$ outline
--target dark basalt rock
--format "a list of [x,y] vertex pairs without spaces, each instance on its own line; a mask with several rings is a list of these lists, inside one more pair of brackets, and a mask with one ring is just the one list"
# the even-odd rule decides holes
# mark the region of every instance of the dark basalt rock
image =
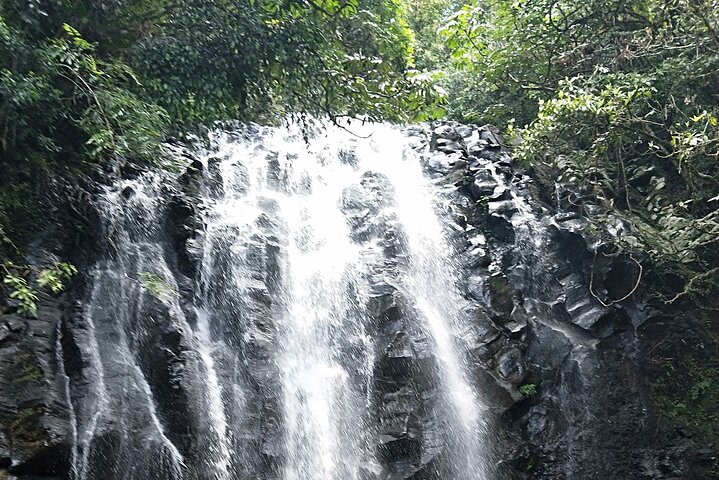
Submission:
[[496,213],[492,213],[485,219],[487,230],[490,236],[500,241],[508,243],[513,243],[515,239],[514,229],[512,223],[502,215]]
[[[538,211],[526,189],[530,180],[513,165],[498,136],[487,128],[478,129],[475,137],[458,124],[445,123],[433,129],[431,147],[446,145],[439,137],[454,141],[464,138],[467,154],[465,171],[451,174],[462,179],[457,189],[473,202],[453,202],[462,209],[453,213],[470,239],[475,228],[488,234],[486,246],[466,241],[466,296],[484,305],[498,328],[487,345],[470,334],[462,335],[483,368],[492,370],[491,381],[509,396],[486,396],[504,409],[501,426],[509,435],[500,460],[508,477],[537,479],[594,478],[710,478],[690,472],[716,470],[716,449],[709,448],[714,456],[688,454],[694,440],[666,438],[656,442],[658,420],[648,392],[649,377],[641,373],[647,361],[637,349],[642,341],[636,330],[651,322],[643,301],[641,284],[637,290],[638,259],[611,253],[597,236],[590,235],[585,215],[599,212],[592,198],[565,185],[558,186],[557,202],[532,225],[517,217],[516,196],[527,199],[532,210]],[[513,186],[498,185],[486,167],[490,165]],[[529,397],[519,394],[517,387],[532,383],[537,393]],[[631,229],[618,219],[615,235]],[[680,340],[676,348],[686,351]]]
[[64,389],[64,380],[59,372],[54,350],[57,339],[56,323],[63,316],[64,300],[42,295],[39,302],[38,317],[34,319],[24,319],[11,314],[4,314],[0,320],[3,325],[4,339],[0,344],[0,432],[0,468],[6,468],[9,473],[20,478],[32,475],[61,478],[67,472],[72,439],[68,419],[70,415]]
[[501,353],[496,360],[497,366],[497,371],[502,378],[508,382],[517,385],[521,383],[526,377],[527,373],[522,352],[519,348],[513,346],[508,348]]

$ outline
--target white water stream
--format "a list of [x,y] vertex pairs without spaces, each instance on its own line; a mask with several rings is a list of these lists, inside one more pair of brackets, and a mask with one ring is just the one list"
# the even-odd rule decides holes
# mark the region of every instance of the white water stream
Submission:
[[[347,190],[359,186],[369,174],[387,179],[388,185],[381,194],[390,200],[383,214],[396,218],[407,239],[407,263],[397,280],[400,290],[409,299],[429,337],[439,366],[439,388],[448,408],[442,414],[454,449],[448,454],[454,479],[478,480],[489,478],[486,439],[486,412],[479,394],[474,391],[453,334],[466,321],[461,312],[463,300],[457,287],[458,275],[437,209],[439,205],[432,186],[422,173],[418,155],[408,147],[405,135],[392,127],[372,126],[370,140],[359,140],[335,129],[306,144],[297,132],[266,130],[256,140],[219,135],[214,141],[217,148],[205,161],[206,169],[219,159],[221,193],[208,209],[208,235],[214,243],[219,232],[233,232],[222,244],[233,252],[231,270],[236,288],[250,295],[260,290],[280,305],[276,336],[278,347],[275,358],[282,395],[283,450],[287,453],[280,472],[284,480],[349,480],[359,478],[362,463],[370,455],[371,432],[365,418],[368,378],[358,381],[341,346],[344,338],[367,339],[367,319],[361,312],[368,287],[366,275],[377,258],[376,247],[354,241],[342,204]],[[274,293],[266,292],[251,259],[254,239],[266,233],[269,213],[282,247],[279,263],[280,286]],[[215,274],[206,248],[203,272],[208,279]],[[360,357],[372,359],[371,342],[363,342]],[[215,413],[214,405],[209,414],[223,431],[223,416]],[[361,375],[372,376],[371,368],[356,367]]]
[[[101,196],[109,253],[97,266],[79,333],[81,356],[88,360],[87,378],[68,379],[68,402],[72,401],[70,387],[78,389],[73,460],[78,480],[120,479],[275,480],[355,480],[400,478],[398,472],[417,472],[423,478],[450,480],[489,480],[493,473],[486,406],[459,336],[472,322],[459,286],[460,270],[447,237],[449,222],[441,187],[424,176],[419,153],[410,147],[408,137],[394,126],[366,126],[364,140],[337,129],[324,130],[307,143],[298,130],[251,127],[244,131],[214,134],[202,160],[202,185],[197,200],[198,236],[192,240],[196,255],[192,279],[178,275],[174,230],[162,227],[169,210],[164,179],[149,174],[125,182]],[[390,356],[392,338],[406,341],[398,357]],[[385,311],[372,310],[386,301]]]

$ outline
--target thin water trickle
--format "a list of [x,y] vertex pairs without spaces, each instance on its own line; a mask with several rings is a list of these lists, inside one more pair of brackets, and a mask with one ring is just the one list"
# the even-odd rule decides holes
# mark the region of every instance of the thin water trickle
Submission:
[[70,452],[70,459],[69,480],[76,480],[78,473],[78,441],[77,418],[73,401],[71,395],[71,383],[66,371],[65,364],[64,351],[62,342],[63,330],[62,332],[63,321],[57,323],[55,334],[55,359],[58,372],[63,382],[65,399],[69,414],[68,422],[70,427],[70,439],[71,443]]
[[[91,359],[94,379],[93,385],[95,401],[91,411],[86,412],[91,418],[82,429],[78,427],[78,446],[81,452],[80,462],[77,476],[81,480],[87,479],[89,466],[90,448],[100,417],[105,410],[109,401],[104,378],[104,370],[96,331],[93,319],[95,310],[99,302],[100,282],[95,282],[90,298],[89,307],[85,317],[89,333],[88,357]],[[92,276],[98,278],[99,271]]]
[[230,473],[231,453],[227,438],[228,431],[227,420],[224,409],[222,390],[216,371],[213,355],[213,345],[210,332],[210,327],[207,312],[196,308],[197,322],[198,351],[206,372],[206,398],[210,423],[217,440],[210,445],[210,458],[213,480],[228,480]]

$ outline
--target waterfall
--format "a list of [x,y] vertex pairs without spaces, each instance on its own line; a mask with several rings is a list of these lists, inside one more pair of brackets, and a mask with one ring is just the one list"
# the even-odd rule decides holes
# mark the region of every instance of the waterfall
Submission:
[[[439,363],[438,383],[449,413],[447,435],[452,438],[453,478],[481,479],[489,477],[485,448],[486,416],[479,393],[472,390],[466,365],[452,334],[468,320],[461,317],[463,299],[457,287],[457,271],[445,234],[433,188],[423,175],[418,154],[409,148],[406,136],[392,127],[374,127],[370,141],[360,141],[336,130],[305,143],[298,132],[266,129],[242,139],[234,135],[220,135],[214,140],[216,148],[206,156],[206,194],[216,196],[207,216],[208,238],[214,246],[204,251],[203,276],[218,280],[204,282],[212,297],[221,284],[223,293],[247,304],[241,297],[263,298],[271,304],[276,316],[271,339],[276,344],[270,356],[276,365],[282,406],[283,444],[284,457],[280,477],[289,480],[358,479],[364,459],[372,456],[372,419],[365,414],[372,371],[361,359],[371,359],[375,352],[366,340],[372,327],[366,305],[371,286],[368,273],[378,267],[377,241],[358,241],[347,217],[348,196],[371,178],[382,178],[380,195],[385,197],[386,206],[377,212],[378,217],[393,217],[406,240],[406,260],[395,280],[417,316],[417,328],[425,330]],[[258,249],[271,250],[275,241],[277,278],[269,278],[257,264]],[[217,261],[217,254],[229,258],[230,265]],[[217,279],[221,268],[231,279]],[[218,245],[232,253],[217,252]],[[351,350],[357,359],[345,357]]]
[[461,272],[449,236],[454,224],[448,212],[450,186],[425,174],[422,153],[400,128],[377,125],[365,127],[366,140],[335,128],[314,132],[308,141],[299,129],[250,127],[213,133],[200,154],[201,181],[196,196],[197,233],[185,246],[194,253],[193,269],[179,273],[175,239],[161,225],[171,208],[172,189],[162,184],[173,181],[148,174],[109,189],[102,197],[109,254],[96,267],[79,341],[92,381],[73,378],[70,386],[75,392],[86,391],[87,399],[77,411],[79,478],[207,479],[348,480],[423,478],[450,480],[489,480],[494,474],[489,427],[491,414],[476,377],[478,369],[460,335],[477,320],[470,317],[471,304],[460,288]]

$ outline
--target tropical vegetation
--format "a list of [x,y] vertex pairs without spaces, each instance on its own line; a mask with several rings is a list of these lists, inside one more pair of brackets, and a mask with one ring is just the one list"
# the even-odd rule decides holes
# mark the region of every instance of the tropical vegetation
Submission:
[[[719,8],[714,0],[268,0],[5,0],[0,7],[0,248],[4,258],[20,257],[21,247],[43,217],[45,193],[57,179],[128,160],[163,165],[162,141],[229,120],[275,123],[289,119],[302,122],[319,115],[345,127],[352,120],[405,122],[445,116],[467,122],[498,124],[511,142],[516,157],[535,170],[547,190],[558,185],[600,232],[618,219],[629,224],[630,232],[615,239],[618,251],[648,253],[658,277],[656,295],[667,303],[717,293],[719,225]],[[591,204],[602,205],[601,211],[588,211]]]

